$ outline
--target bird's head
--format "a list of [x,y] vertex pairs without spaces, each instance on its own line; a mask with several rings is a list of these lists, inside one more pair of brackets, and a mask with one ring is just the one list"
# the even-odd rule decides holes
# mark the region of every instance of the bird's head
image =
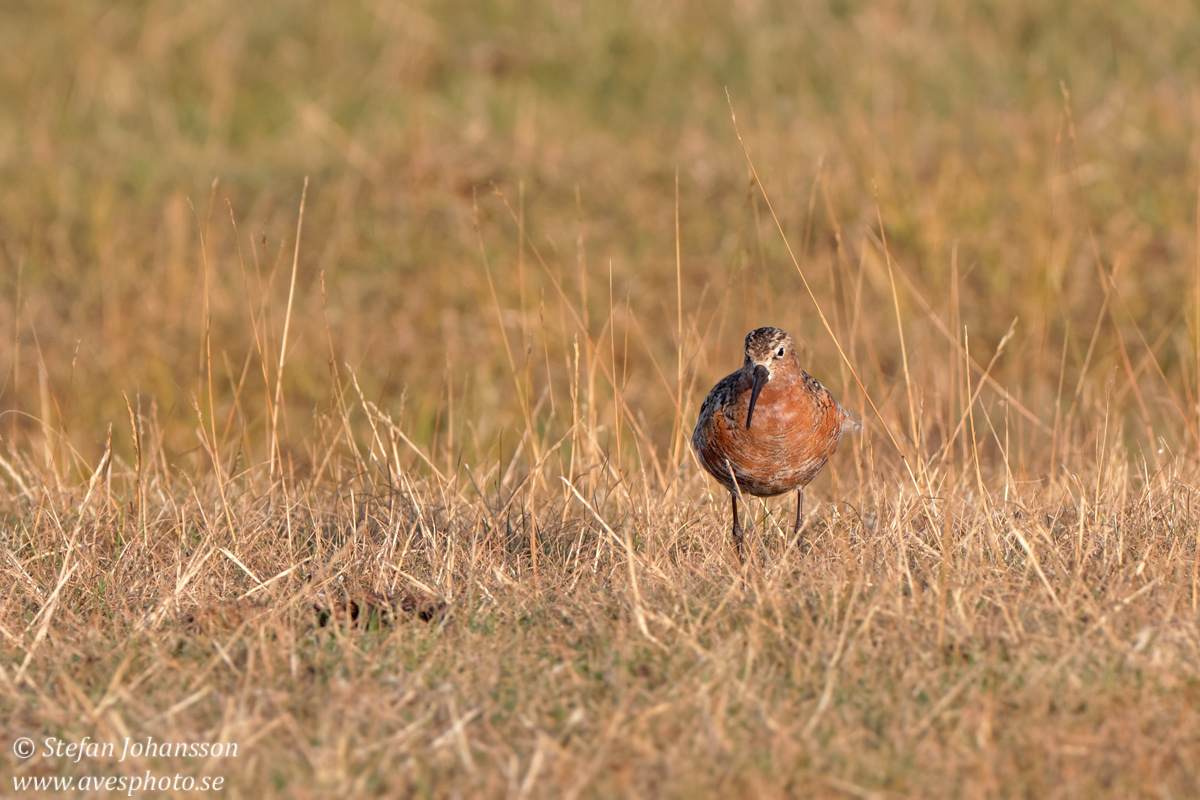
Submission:
[[753,383],[747,416],[746,429],[750,428],[755,405],[763,386],[780,370],[796,366],[797,358],[793,341],[787,333],[775,327],[761,327],[749,333],[745,341],[745,357],[743,369],[752,371]]

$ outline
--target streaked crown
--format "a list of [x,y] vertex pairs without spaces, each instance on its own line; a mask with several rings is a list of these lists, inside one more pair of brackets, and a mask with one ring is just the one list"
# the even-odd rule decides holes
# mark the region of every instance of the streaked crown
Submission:
[[758,328],[747,335],[745,342],[745,365],[754,365],[761,364],[769,368],[779,360],[795,353],[793,340],[784,330],[768,326]]

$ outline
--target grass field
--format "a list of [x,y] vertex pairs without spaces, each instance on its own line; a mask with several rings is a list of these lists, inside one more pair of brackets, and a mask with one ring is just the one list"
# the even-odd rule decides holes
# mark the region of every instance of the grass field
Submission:
[[[15,3],[0,30],[0,796],[113,796],[113,791],[35,788],[27,778],[124,779],[120,795],[178,796],[182,784],[145,789],[144,779],[217,780],[225,797],[1193,797],[1200,782],[1200,254],[1200,17],[1187,2],[573,3],[95,2]],[[739,365],[745,332],[767,323],[791,332],[806,368],[865,420],[806,492],[806,552],[785,546],[793,499],[748,503],[750,559],[741,568],[729,543],[728,495],[699,468],[687,442],[707,389]],[[237,746],[232,757],[123,752],[125,741]],[[114,754],[46,749],[112,742]]]

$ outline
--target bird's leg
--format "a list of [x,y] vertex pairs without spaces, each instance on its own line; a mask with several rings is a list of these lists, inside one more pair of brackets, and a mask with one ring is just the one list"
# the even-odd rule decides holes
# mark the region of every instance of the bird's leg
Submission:
[[797,488],[797,513],[794,528],[793,537],[798,550],[802,545],[801,533],[803,501],[802,492],[802,488]]
[[743,533],[740,527],[737,499],[737,495],[731,492],[732,521],[733,520],[732,534],[735,544],[739,562],[744,564],[744,559],[742,547],[743,539]]

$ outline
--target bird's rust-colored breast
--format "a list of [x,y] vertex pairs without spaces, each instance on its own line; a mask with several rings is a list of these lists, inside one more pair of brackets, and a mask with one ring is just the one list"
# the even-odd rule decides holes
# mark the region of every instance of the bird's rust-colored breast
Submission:
[[746,427],[752,383],[750,370],[741,370],[728,376],[716,385],[705,401],[693,438],[693,445],[705,469],[732,492],[737,487],[744,493],[764,497],[777,495],[808,484],[837,449],[848,415],[821,384],[797,368],[774,376],[764,385],[756,402],[750,429]]

